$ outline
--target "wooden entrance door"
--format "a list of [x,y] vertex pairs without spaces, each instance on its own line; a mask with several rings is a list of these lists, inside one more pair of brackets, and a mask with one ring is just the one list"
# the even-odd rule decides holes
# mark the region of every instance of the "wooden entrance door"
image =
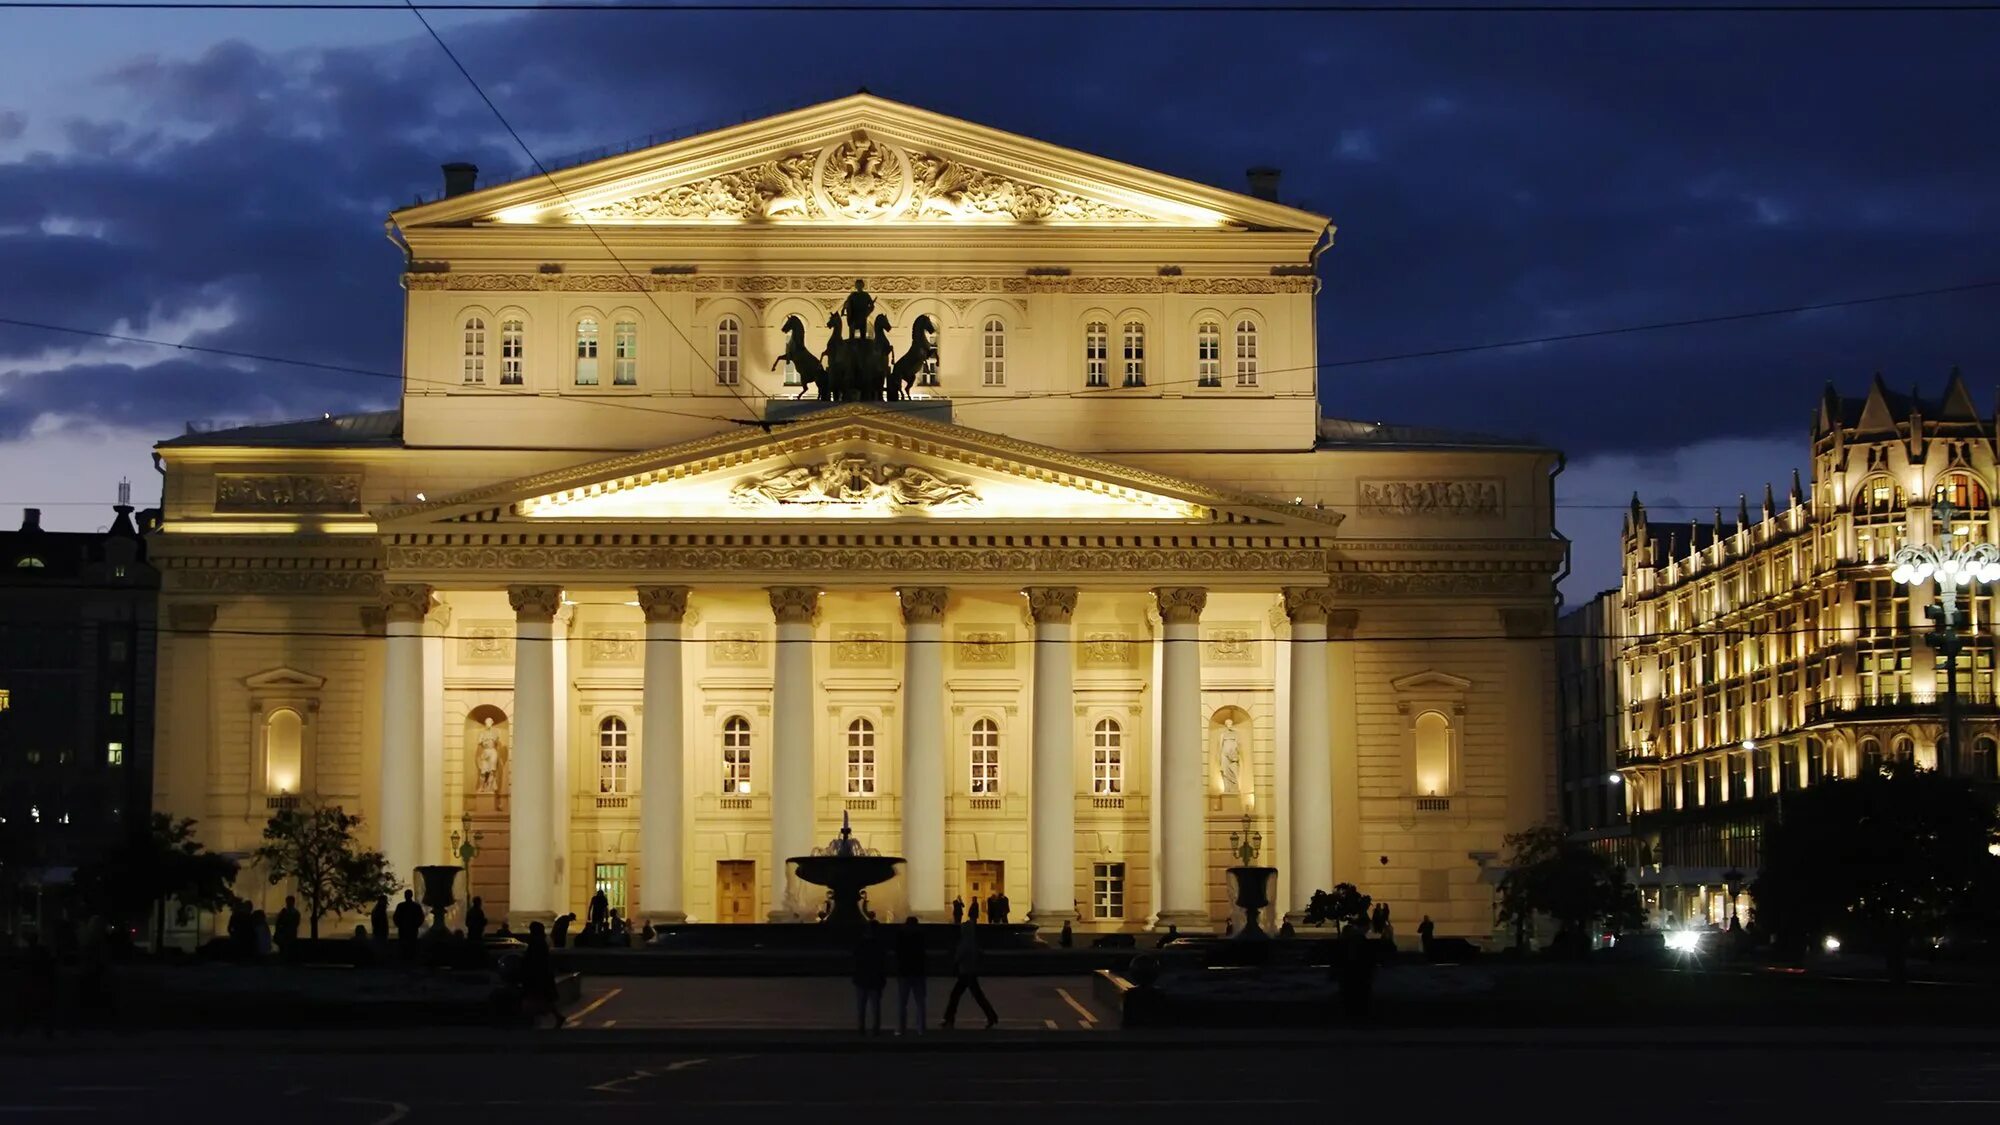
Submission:
[[755,920],[756,896],[755,861],[737,860],[733,861],[718,861],[716,879],[718,908],[717,921],[724,923],[749,923]]
[[979,914],[982,921],[988,920],[988,900],[992,895],[1004,893],[1004,861],[983,860],[967,862],[966,870],[967,906],[974,902],[978,904]]

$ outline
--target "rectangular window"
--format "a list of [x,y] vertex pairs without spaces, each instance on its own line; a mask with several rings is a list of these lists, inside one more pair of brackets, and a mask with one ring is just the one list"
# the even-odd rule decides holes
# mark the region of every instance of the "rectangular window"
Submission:
[[1006,384],[1006,354],[1004,325],[997,319],[990,319],[985,322],[982,332],[982,385],[986,387],[1000,387]]
[[597,322],[587,318],[578,323],[576,338],[575,384],[579,386],[594,386],[598,384],[598,358],[599,344]]
[[1146,384],[1145,357],[1145,330],[1142,322],[1126,322],[1123,326],[1123,385],[1127,387],[1140,387]]
[[872,747],[851,747],[848,753],[846,794],[850,796],[872,796],[875,792],[874,752]]
[[108,714],[115,716],[123,716],[126,712],[126,697],[124,691],[114,691],[109,693],[108,704]]
[[970,793],[974,795],[996,795],[999,791],[999,734],[997,725],[989,720],[982,720],[974,726],[972,735],[970,769]]
[[524,381],[524,326],[521,320],[509,320],[502,323],[501,346],[502,367],[500,381],[501,385],[522,385]]
[[111,638],[108,644],[108,660],[113,663],[124,663],[128,658],[128,642],[123,638]]
[[1090,387],[1108,387],[1108,327],[1100,322],[1094,322],[1088,325],[1086,332],[1086,385]]
[[726,722],[723,733],[723,794],[735,796],[748,795],[751,791],[751,753],[750,728],[747,722],[739,717]]
[[1237,323],[1235,334],[1236,356],[1236,386],[1240,388],[1253,388],[1257,386],[1259,365],[1257,331],[1255,324],[1247,320]]
[[594,864],[593,893],[602,892],[606,897],[609,910],[618,911],[621,915],[627,910],[627,865],[622,864]]
[[113,741],[107,744],[106,761],[108,766],[123,766],[125,757],[125,749],[122,742]]
[[1097,920],[1120,920],[1124,918],[1125,896],[1125,865],[1121,862],[1098,862],[1093,864],[1093,918]]
[[1198,328],[1198,376],[1197,385],[1201,387],[1220,387],[1220,338],[1219,325],[1213,322],[1204,322]]
[[1093,777],[1093,792],[1098,795],[1118,795],[1122,793],[1122,750],[1116,746],[1100,746],[1094,750]]
[[11,709],[11,689],[0,689],[0,712],[5,712]]
[[636,322],[618,322],[614,329],[614,386],[636,386],[638,342]]
[[789,387],[797,387],[803,384],[795,365],[787,358],[781,361],[780,366],[783,378],[783,385]]

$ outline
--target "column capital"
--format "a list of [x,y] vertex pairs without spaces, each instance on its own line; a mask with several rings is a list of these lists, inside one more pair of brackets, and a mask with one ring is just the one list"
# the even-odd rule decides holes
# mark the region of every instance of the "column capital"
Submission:
[[647,623],[681,624],[685,620],[691,588],[686,586],[641,586],[636,588],[636,598]]
[[177,603],[168,606],[168,619],[170,628],[175,632],[188,633],[206,633],[213,628],[219,607],[214,603]]
[[1325,624],[1333,610],[1334,597],[1332,591],[1325,587],[1286,587],[1283,591],[1283,603],[1285,612],[1293,623]]
[[393,623],[414,623],[423,621],[431,612],[434,591],[430,585],[418,583],[392,583],[385,586],[386,621]]
[[1154,591],[1160,614],[1164,623],[1169,625],[1184,624],[1197,624],[1207,601],[1207,589],[1200,587],[1160,587]]
[[562,604],[562,587],[553,585],[512,584],[508,586],[507,591],[510,603],[516,613],[518,622],[552,623]]
[[820,590],[810,586],[778,586],[768,588],[768,593],[775,619],[779,624],[794,623],[812,624],[816,616]]
[[1027,599],[1031,616],[1036,623],[1070,624],[1077,603],[1078,591],[1076,587],[1062,586],[1038,586],[1024,588],[1023,592]]
[[949,593],[946,587],[921,586],[917,587],[897,587],[896,591],[900,602],[904,623],[908,625],[941,623],[946,609]]

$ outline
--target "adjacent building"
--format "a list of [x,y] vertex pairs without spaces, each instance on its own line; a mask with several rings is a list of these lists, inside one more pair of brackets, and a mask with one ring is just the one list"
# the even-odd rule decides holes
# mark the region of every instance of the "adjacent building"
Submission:
[[[160,444],[167,471],[158,804],[201,821],[212,848],[248,852],[272,809],[315,800],[356,808],[399,874],[475,846],[469,884],[495,918],[581,912],[594,889],[637,918],[728,922],[809,916],[817,905],[786,867],[849,822],[864,845],[907,861],[877,907],[940,918],[952,899],[1007,893],[1018,917],[1094,930],[1221,925],[1233,846],[1248,839],[1280,870],[1279,902],[1297,913],[1315,889],[1350,881],[1445,934],[1486,937],[1502,837],[1553,815],[1553,577],[1565,553],[1552,525],[1553,452],[1534,443],[1321,415],[1315,306],[1329,220],[1278,202],[1271,174],[1240,195],[862,95],[516,182],[477,189],[472,169],[450,166],[445,197],[395,213],[390,230],[407,248],[404,394],[397,410],[182,436]],[[829,340],[888,348],[901,401],[817,401],[820,358],[844,354]],[[243,893],[275,894],[252,869]]]
[[[1958,542],[1992,542],[1996,438],[1993,414],[1980,411],[1955,371],[1936,400],[1891,392],[1878,376],[1861,399],[1826,392],[1813,416],[1810,484],[1794,479],[1781,501],[1767,485],[1760,505],[1740,502],[1734,517],[1687,523],[1654,522],[1636,497],[1624,529],[1620,620],[1621,774],[1642,867],[1639,880],[1657,908],[1668,918],[1724,922],[1731,898],[1755,876],[1762,833],[1786,792],[1835,777],[1851,777],[1896,758],[1934,766],[1943,737],[1945,669],[1924,635],[1933,626],[1935,586],[1903,586],[1891,580],[1889,558],[1904,543],[1937,543],[1948,526]],[[1960,600],[1964,644],[1957,676],[1965,748],[1958,768],[1992,779],[2000,736],[1993,681],[1994,595],[1976,591]]]
[[1559,812],[1565,827],[1609,839],[1618,838],[1626,822],[1626,807],[1619,770],[1624,723],[1619,691],[1622,674],[1622,591],[1610,589],[1559,618],[1557,655],[1559,711],[1558,772]]

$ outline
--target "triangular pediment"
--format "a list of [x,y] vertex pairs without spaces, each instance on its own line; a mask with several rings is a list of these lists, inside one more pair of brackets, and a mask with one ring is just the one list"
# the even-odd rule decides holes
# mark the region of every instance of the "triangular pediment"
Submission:
[[585,464],[378,513],[377,524],[389,532],[445,531],[446,525],[591,526],[667,523],[722,526],[824,523],[1030,525],[1238,528],[1245,533],[1332,537],[1340,514],[1233,492],[982,431],[922,419],[874,404],[832,408],[766,432],[727,434]]
[[409,208],[393,217],[401,228],[474,223],[561,225],[1033,225],[1168,228],[1246,228],[1319,232],[1328,225],[1321,216],[1022,137],[863,93],[776,116]]
[[315,691],[323,687],[326,678],[286,666],[280,666],[245,677],[241,682],[248,689],[254,692]]

